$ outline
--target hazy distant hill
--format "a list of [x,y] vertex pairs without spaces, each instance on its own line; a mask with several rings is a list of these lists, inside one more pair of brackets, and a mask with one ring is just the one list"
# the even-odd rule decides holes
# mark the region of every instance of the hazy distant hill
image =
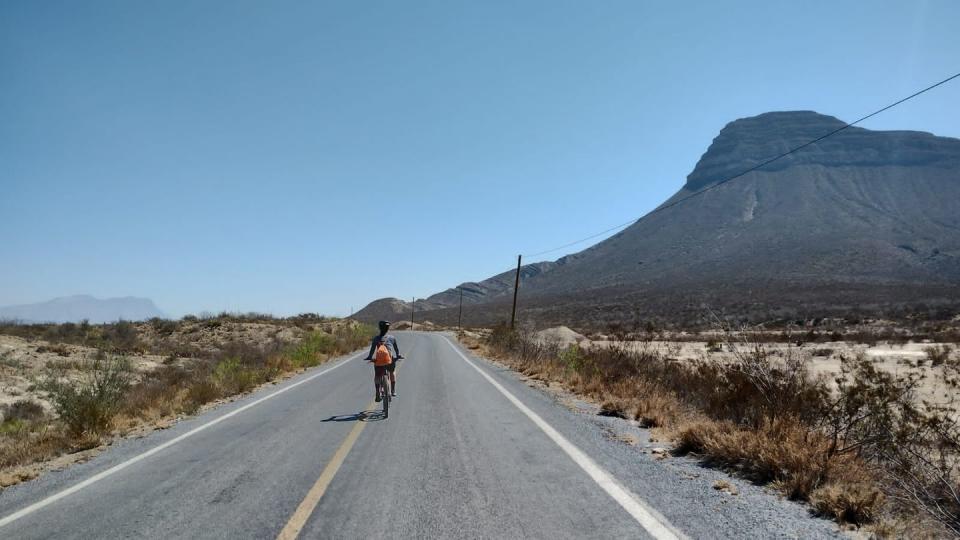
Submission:
[[[521,288],[521,316],[546,324],[579,321],[610,322],[636,315],[684,318],[709,308],[756,317],[856,310],[888,310],[910,305],[960,304],[960,140],[911,131],[878,131],[850,128],[772,164],[642,220],[603,242],[567,257],[524,267]],[[839,119],[808,111],[768,113],[731,122],[721,131],[671,201],[717,183],[767,159],[844,125]],[[465,318],[477,324],[508,318],[513,273],[509,271],[479,283],[464,284]],[[453,288],[426,299],[423,316],[437,322],[456,318],[457,292]]]
[[135,321],[164,316],[151,300],[145,298],[127,297],[120,298],[98,299],[88,295],[74,295],[76,296],[63,297],[40,303],[4,307],[0,307],[0,320],[15,320],[25,322],[78,322],[84,320],[94,323],[113,322],[119,320]]

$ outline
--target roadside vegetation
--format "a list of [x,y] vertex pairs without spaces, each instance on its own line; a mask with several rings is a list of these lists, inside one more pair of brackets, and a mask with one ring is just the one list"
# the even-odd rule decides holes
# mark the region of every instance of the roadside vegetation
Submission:
[[[484,347],[488,353],[531,378],[562,382],[568,389],[601,403],[601,413],[635,420],[673,443],[673,453],[694,455],[707,464],[727,469],[758,483],[773,486],[789,498],[809,503],[816,512],[848,525],[864,526],[878,536],[916,536],[944,534],[960,535],[960,426],[955,401],[934,404],[920,400],[917,391],[925,375],[912,370],[896,373],[880,370],[864,354],[841,358],[841,371],[834,377],[814,377],[808,370],[808,357],[798,349],[771,352],[761,332],[718,331],[713,346],[733,352],[732,359],[716,360],[707,355],[697,360],[677,360],[650,345],[650,332],[615,332],[602,347],[561,346],[540,340],[534,334],[499,326],[474,347]],[[935,346],[926,352],[949,387],[960,385],[960,356],[947,346]]]
[[[94,448],[118,436],[168,425],[179,416],[193,414],[206,404],[247,392],[290,373],[311,367],[364,346],[375,329],[358,323],[305,315],[289,319],[268,319],[258,316],[223,315],[202,320],[190,317],[179,321],[156,320],[136,324],[124,322],[106,325],[5,325],[0,332],[41,341],[36,351],[57,354],[57,359],[47,361],[41,373],[31,375],[30,393],[0,408],[0,487],[34,477],[42,467],[37,465],[61,456]],[[268,327],[268,337],[258,341],[237,339],[239,334],[219,330],[230,322]],[[146,353],[162,356],[162,364],[146,370],[135,370],[131,361]],[[98,347],[92,358],[74,358],[64,343]],[[6,352],[0,369],[23,370],[23,362],[12,360]],[[205,347],[195,346],[190,339],[200,341],[201,333],[207,338]],[[296,327],[297,331],[288,335],[281,332]]]

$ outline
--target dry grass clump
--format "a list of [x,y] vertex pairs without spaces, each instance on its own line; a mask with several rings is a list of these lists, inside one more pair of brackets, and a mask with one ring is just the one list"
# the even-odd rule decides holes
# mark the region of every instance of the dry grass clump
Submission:
[[[738,332],[725,332],[722,347],[733,353],[734,361],[703,360],[681,364],[655,352],[653,348],[615,341],[610,347],[583,349],[576,346],[561,348],[500,326],[486,339],[491,351],[524,373],[564,382],[569,388],[602,402],[602,414],[640,420],[645,426],[662,428],[675,442],[675,453],[694,453],[707,463],[736,472],[756,482],[773,485],[790,498],[810,502],[815,510],[840,522],[861,525],[888,519],[917,521],[923,515],[935,520],[943,530],[960,535],[960,418],[956,407],[919,402],[916,391],[924,375],[914,372],[895,374],[878,370],[867,357],[841,358],[841,372],[832,383],[809,375],[804,358],[792,353],[775,357],[767,353],[762,341]],[[936,352],[946,383],[960,386],[960,362],[939,347]]]
[[861,524],[878,522],[878,511],[883,507],[884,495],[875,482],[852,479],[848,481],[831,481],[813,491],[810,495],[810,503],[818,514],[832,518],[841,523]]
[[857,524],[869,523],[876,518],[884,497],[872,475],[859,461],[850,456],[829,457],[830,440],[820,433],[811,430],[796,418],[785,417],[766,422],[756,430],[743,429],[728,421],[702,421],[689,424],[678,432],[676,440],[676,453],[697,453],[709,464],[736,471],[754,482],[773,485],[791,499],[810,500],[816,510],[841,522]]

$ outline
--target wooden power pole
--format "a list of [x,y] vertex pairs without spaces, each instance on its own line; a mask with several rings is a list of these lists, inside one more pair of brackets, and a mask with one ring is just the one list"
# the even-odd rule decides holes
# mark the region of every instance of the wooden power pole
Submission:
[[463,291],[462,287],[458,287],[460,295],[459,309],[458,316],[458,335],[462,333],[462,318],[463,296]]
[[412,300],[411,304],[412,308],[411,315],[411,331],[414,330],[415,326],[414,320],[415,312],[415,296]]
[[516,273],[515,280],[515,286],[514,290],[512,311],[510,328],[514,330],[515,324],[517,301],[517,297],[519,285],[522,255],[518,255],[518,260]]

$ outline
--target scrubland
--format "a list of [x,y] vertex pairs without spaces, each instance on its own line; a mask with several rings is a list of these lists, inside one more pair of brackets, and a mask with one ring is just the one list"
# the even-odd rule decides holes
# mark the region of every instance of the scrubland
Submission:
[[754,328],[733,328],[718,326],[710,331],[667,335],[647,329],[617,329],[588,341],[571,333],[514,331],[502,326],[461,338],[472,348],[477,348],[531,378],[562,383],[567,389],[598,402],[601,414],[621,417],[652,429],[655,437],[671,442],[674,455],[692,455],[708,466],[720,467],[772,488],[790,498],[808,503],[813,512],[880,537],[931,537],[960,535],[960,434],[957,387],[960,382],[960,357],[953,344],[941,342],[957,334],[954,327],[943,329],[936,344],[929,334],[894,332],[883,337],[855,332],[771,332]]
[[0,487],[35,477],[43,471],[89,457],[114,438],[168,426],[179,417],[195,413],[206,405],[250,391],[258,386],[364,346],[374,330],[353,321],[324,318],[310,314],[283,319],[254,314],[242,315],[224,314],[202,318],[189,316],[177,321],[156,319],[142,323],[30,325],[0,323]]

